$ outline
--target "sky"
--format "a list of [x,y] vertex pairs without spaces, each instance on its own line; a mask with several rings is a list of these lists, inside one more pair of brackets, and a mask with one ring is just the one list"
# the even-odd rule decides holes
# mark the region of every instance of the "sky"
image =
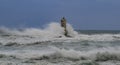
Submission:
[[66,21],[71,24],[75,29],[88,30],[120,30],[120,0],[0,0],[0,26],[10,27],[11,28],[28,27],[38,27],[42,28],[43,26],[52,22],[60,22],[60,20],[63,16],[64,17],[68,20]]

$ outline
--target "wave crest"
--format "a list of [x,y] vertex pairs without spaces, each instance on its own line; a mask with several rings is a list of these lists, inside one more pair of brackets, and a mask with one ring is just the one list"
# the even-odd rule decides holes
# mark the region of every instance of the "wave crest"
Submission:
[[120,52],[118,52],[120,49],[119,47],[119,49],[111,48],[104,48],[95,50],[87,51],[81,51],[69,50],[61,49],[54,47],[52,48],[56,51],[50,54],[46,54],[38,57],[34,57],[30,59],[35,60],[60,60],[58,61],[67,60],[76,61],[85,60],[100,61],[104,61],[115,60],[120,61]]

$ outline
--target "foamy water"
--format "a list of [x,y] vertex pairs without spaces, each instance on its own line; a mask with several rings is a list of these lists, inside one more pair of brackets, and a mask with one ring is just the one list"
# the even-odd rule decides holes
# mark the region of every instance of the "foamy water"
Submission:
[[81,31],[74,31],[74,30],[70,24],[67,24],[68,35],[72,36],[69,38],[64,36],[64,30],[60,25],[59,23],[51,23],[47,25],[46,28],[42,29],[38,28],[26,28],[21,30],[17,29],[11,29],[3,27],[0,28],[0,65],[22,65],[120,65],[120,34],[112,34],[108,33],[100,34],[84,34],[79,32]]

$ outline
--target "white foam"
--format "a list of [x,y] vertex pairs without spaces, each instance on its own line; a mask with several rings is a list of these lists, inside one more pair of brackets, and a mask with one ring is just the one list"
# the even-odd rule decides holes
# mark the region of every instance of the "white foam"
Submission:
[[[14,43],[15,42],[19,44],[24,44],[37,42],[50,41],[55,39],[56,38],[62,37],[65,38],[64,34],[64,30],[60,25],[59,23],[53,23],[55,22],[48,24],[44,29],[34,28],[27,28],[22,30],[22,31],[15,29],[11,29],[3,27],[0,29],[1,31],[6,33],[6,36],[8,34],[11,36],[4,37],[0,37],[1,41],[1,43],[7,44],[8,43]],[[70,36],[75,36],[77,33],[73,30],[72,26],[69,25],[71,24],[67,24],[68,26],[67,25],[68,31]]]
[[[64,29],[59,25],[61,24],[57,23],[54,22],[49,24],[43,29],[37,28],[27,28],[22,30],[22,31],[15,29],[11,29],[3,27],[0,28],[0,32],[1,31],[5,34],[7,35],[8,34],[11,36],[1,37],[0,35],[0,41],[1,39],[0,43],[2,43],[4,45],[11,43],[24,44],[31,44],[36,42],[40,42],[53,41],[53,42],[56,41],[56,42],[61,41],[67,42],[70,41],[75,42],[88,40],[86,41],[120,41],[120,34],[97,34],[89,35],[83,34],[79,34],[75,31],[74,31],[73,27],[69,24],[67,24],[68,35],[73,37],[70,37],[72,38],[66,37],[64,35]],[[59,38],[60,37],[62,38]]]
[[50,57],[54,57],[55,56],[56,57],[57,55],[59,60],[59,57],[63,57],[64,59],[67,58],[68,60],[71,59],[77,59],[81,60],[79,59],[84,58],[88,60],[93,60],[104,61],[105,60],[106,61],[115,59],[113,60],[120,60],[120,50],[119,52],[120,48],[120,47],[116,48],[111,48],[113,47],[108,48],[104,48],[98,49],[87,51],[78,51],[71,49],[72,50],[61,49],[54,47],[49,47],[52,49],[48,49],[44,50],[46,49],[42,50],[30,50],[32,49],[28,50],[20,50],[6,51],[0,51],[0,55],[1,54],[9,56],[15,56],[16,58],[25,59],[38,59],[44,57],[42,56]]
[[89,35],[81,34],[77,37],[75,38],[79,40],[81,39],[82,40],[95,41],[120,41],[120,34],[97,34]]
[[78,33],[75,31],[74,31],[73,27],[69,24],[67,24],[67,28],[68,34],[69,36],[74,37],[78,36]]

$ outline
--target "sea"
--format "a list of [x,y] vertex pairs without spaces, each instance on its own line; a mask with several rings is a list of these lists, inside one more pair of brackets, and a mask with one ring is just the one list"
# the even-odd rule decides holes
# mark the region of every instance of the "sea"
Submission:
[[26,28],[20,29],[14,28],[0,27],[0,65],[120,65],[120,30],[76,30],[69,24],[67,24],[67,28],[68,34],[70,37],[65,37],[64,34],[64,28],[61,27],[59,23],[53,22],[45,26],[45,28]]

